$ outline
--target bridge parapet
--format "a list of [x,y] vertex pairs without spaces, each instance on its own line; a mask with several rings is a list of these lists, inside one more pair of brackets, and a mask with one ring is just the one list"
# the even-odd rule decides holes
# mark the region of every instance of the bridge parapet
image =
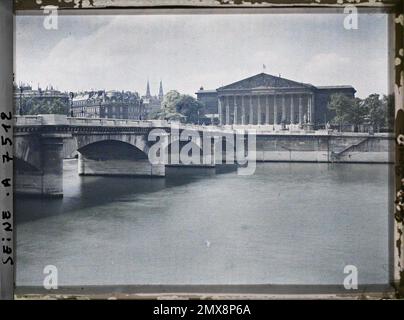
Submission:
[[15,116],[15,126],[35,125],[39,126],[46,125],[53,125],[57,126],[59,125],[82,126],[94,126],[117,127],[160,127],[169,126],[168,122],[163,120],[140,120],[118,119],[94,118],[78,118],[68,117],[64,115],[50,114],[43,115],[23,116]]
[[232,128],[230,128],[215,126],[197,125],[191,124],[185,124],[177,122],[170,122],[166,120],[139,120],[121,119],[99,118],[84,118],[68,117],[64,115],[50,114],[46,114],[42,115],[22,116],[15,116],[15,127],[34,126],[62,126],[81,127],[85,126],[92,127],[128,128],[159,128],[185,130],[204,132],[213,132],[225,134],[233,134],[237,131]]
[[37,115],[29,116],[16,116],[18,115],[14,116],[14,125],[17,126],[30,126],[34,125],[38,126],[43,125],[42,122],[42,118],[38,117]]
[[139,120],[121,119],[99,118],[78,118],[68,117],[64,115],[46,114],[42,115],[22,116],[15,116],[15,127],[34,126],[48,126],[95,127],[120,128],[150,128],[148,129],[159,128],[185,130],[223,134],[239,134],[244,132],[253,130],[258,136],[311,136],[354,137],[380,137],[391,138],[395,136],[391,133],[377,133],[371,134],[367,133],[347,132],[336,132],[329,130],[325,130],[307,131],[303,130],[297,131],[279,130],[275,131],[263,126],[221,126],[186,124],[173,121],[161,120]]

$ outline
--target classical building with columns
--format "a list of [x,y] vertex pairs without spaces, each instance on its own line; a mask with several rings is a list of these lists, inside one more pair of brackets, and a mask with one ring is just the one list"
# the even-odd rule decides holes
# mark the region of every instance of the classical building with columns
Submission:
[[216,114],[216,123],[223,125],[271,125],[274,129],[278,126],[285,127],[305,127],[313,128],[326,124],[328,115],[327,104],[332,94],[341,93],[353,98],[356,91],[352,86],[338,86],[318,87],[308,84],[294,81],[264,73],[261,73],[253,76],[213,90],[206,90],[202,88],[196,93],[197,97],[206,107],[206,113]]

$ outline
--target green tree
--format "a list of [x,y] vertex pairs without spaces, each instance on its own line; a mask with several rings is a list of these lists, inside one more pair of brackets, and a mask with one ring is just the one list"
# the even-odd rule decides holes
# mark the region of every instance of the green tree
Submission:
[[199,119],[203,117],[203,104],[201,103],[191,96],[187,95],[181,95],[178,91],[172,90],[167,93],[163,98],[161,111],[158,112],[155,116],[157,119],[174,120],[191,123],[198,123]]
[[383,95],[382,102],[384,111],[385,110],[386,110],[385,114],[385,118],[384,125],[389,131],[393,131],[394,129],[394,117],[395,113],[394,96],[392,95]]
[[172,90],[167,93],[164,96],[162,103],[162,110],[167,111],[165,112],[175,113],[176,111],[176,104],[177,100],[181,97],[181,95],[178,91],[174,90]]
[[21,114],[26,115],[49,114],[62,114],[67,115],[69,110],[69,104],[62,100],[57,98],[45,101],[37,99],[34,97],[29,97],[21,99]]
[[204,114],[203,113],[204,106],[201,102],[196,100],[196,99],[189,95],[181,95],[179,99],[177,100],[176,101],[176,111],[185,116],[186,120],[186,122],[191,123],[197,124]]
[[350,124],[354,126],[354,131],[357,132],[359,128],[360,125],[363,124],[367,115],[367,110],[363,103],[363,101],[359,98],[354,98],[353,101],[352,106],[347,111],[346,121]]
[[181,96],[179,92],[175,90],[172,90],[165,94],[161,105],[161,109],[160,111],[156,113],[154,117],[157,119],[172,120],[180,121],[184,121],[185,117],[178,112],[177,112],[176,108],[176,104],[179,99]]
[[363,102],[365,107],[367,111],[367,117],[369,124],[373,126],[374,129],[379,132],[381,127],[385,124],[387,115],[386,109],[388,104],[384,105],[384,104],[380,98],[379,94],[370,94]]
[[328,105],[328,109],[334,114],[334,116],[331,121],[333,123],[339,125],[341,132],[343,124],[349,124],[349,119],[356,113],[351,111],[353,110],[355,104],[355,100],[350,98],[343,94],[339,93],[331,95],[330,101]]

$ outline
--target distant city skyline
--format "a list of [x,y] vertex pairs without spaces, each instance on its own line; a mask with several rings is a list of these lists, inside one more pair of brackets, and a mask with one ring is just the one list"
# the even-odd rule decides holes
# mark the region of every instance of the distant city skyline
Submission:
[[50,85],[62,91],[109,90],[137,91],[141,95],[145,94],[147,81],[149,81],[152,95],[157,95],[161,80],[165,91],[175,90],[192,95],[202,86],[206,89],[214,89],[261,72],[319,86],[330,85],[353,85],[357,91],[357,96],[364,97],[372,93],[387,94],[387,16],[380,14],[360,14],[358,30],[345,30],[343,24],[344,14],[270,14],[216,15],[177,15],[59,16],[58,30],[46,30],[43,26],[43,16],[16,16],[16,83],[25,82],[36,88],[38,84],[43,88]]

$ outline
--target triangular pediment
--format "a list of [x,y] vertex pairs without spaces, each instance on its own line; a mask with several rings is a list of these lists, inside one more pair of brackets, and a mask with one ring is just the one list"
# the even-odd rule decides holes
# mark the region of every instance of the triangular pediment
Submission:
[[294,81],[277,76],[272,75],[264,73],[260,73],[251,77],[235,82],[217,89],[218,91],[223,90],[229,90],[260,89],[283,88],[308,88],[312,87],[311,85]]

